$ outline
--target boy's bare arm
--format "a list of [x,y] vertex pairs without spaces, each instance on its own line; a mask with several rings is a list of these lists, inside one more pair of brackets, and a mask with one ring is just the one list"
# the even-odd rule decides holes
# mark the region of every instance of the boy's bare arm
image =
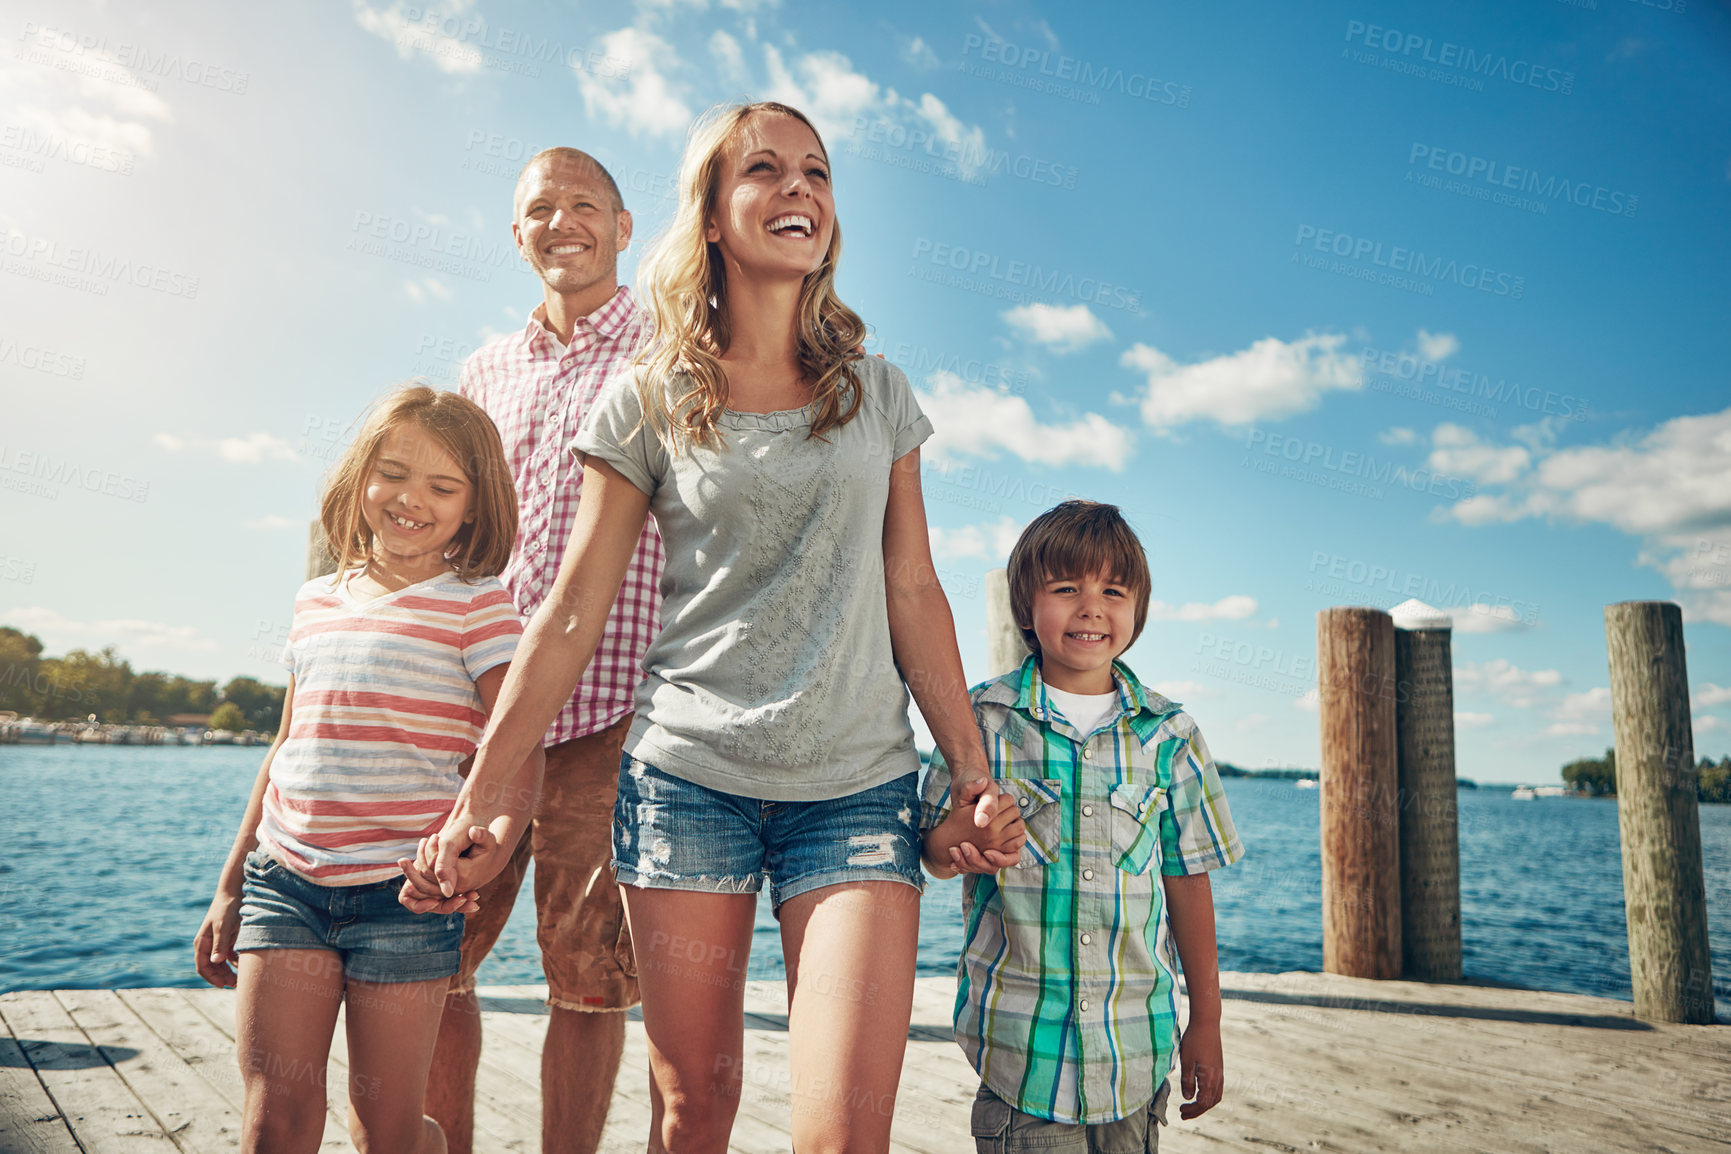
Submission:
[[1189,1013],[1180,1048],[1181,1073],[1180,1088],[1187,1101],[1180,1107],[1181,1118],[1190,1119],[1205,1113],[1220,1101],[1224,1085],[1223,1052],[1220,1031],[1221,1005],[1215,923],[1210,881],[1206,872],[1192,875],[1162,877],[1172,938],[1178,953],[1187,988]]

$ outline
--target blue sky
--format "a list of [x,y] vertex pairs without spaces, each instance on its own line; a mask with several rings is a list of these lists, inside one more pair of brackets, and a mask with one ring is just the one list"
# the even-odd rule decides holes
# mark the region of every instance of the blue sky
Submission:
[[524,156],[553,143],[587,148],[614,168],[645,240],[665,221],[685,125],[708,104],[747,95],[795,102],[824,127],[846,241],[842,292],[914,381],[939,431],[926,450],[928,511],[970,676],[985,676],[983,577],[1034,513],[1070,494],[1123,504],[1150,547],[1156,607],[1130,663],[1196,714],[1218,757],[1249,766],[1317,764],[1314,612],[1327,606],[1427,599],[1455,615],[1458,772],[1485,781],[1554,781],[1559,764],[1611,743],[1602,606],[1623,599],[1674,599],[1684,606],[1698,754],[1731,752],[1731,396],[1722,351],[1731,294],[1731,19],[1708,3],[1337,4],[1141,5],[1123,16],[1028,3],[835,5],[684,1],[584,5],[436,2],[239,8],[73,3],[11,5],[0,33],[0,396],[0,621],[38,633],[53,652],[112,643],[139,668],[268,678],[298,583],[320,476],[366,402],[402,378],[454,383],[463,352],[520,323],[540,292],[509,244],[510,185]]

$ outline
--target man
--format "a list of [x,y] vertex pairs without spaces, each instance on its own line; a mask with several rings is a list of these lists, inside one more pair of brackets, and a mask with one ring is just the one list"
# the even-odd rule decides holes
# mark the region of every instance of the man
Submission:
[[[545,739],[545,781],[531,831],[499,874],[479,891],[480,910],[467,916],[461,969],[448,994],[427,1091],[426,1111],[443,1125],[451,1154],[471,1154],[475,1076],[481,1048],[481,1024],[473,974],[507,922],[532,853],[539,940],[549,989],[550,1020],[542,1055],[543,1151],[593,1151],[599,1143],[623,1049],[625,1011],[639,1000],[631,945],[610,864],[610,830],[619,764],[644,651],[657,631],[662,548],[652,520],[646,524],[594,660]],[[631,241],[632,219],[610,174],[588,154],[567,147],[539,152],[524,168],[515,190],[512,232],[518,251],[543,280],[544,297],[522,329],[474,352],[462,367],[460,392],[481,405],[497,424],[512,469],[519,506],[519,537],[504,582],[526,620],[550,592],[576,516],[582,473],[569,445],[606,379],[630,364],[646,331],[646,319],[617,277],[617,259]]]

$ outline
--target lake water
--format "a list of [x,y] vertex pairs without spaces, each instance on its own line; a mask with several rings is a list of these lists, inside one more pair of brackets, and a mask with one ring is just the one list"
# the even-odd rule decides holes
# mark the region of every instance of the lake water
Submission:
[[[3,746],[0,757],[0,990],[198,985],[190,949],[264,751],[260,748],[206,747]],[[1459,792],[1464,967],[1468,978],[1618,998],[1631,998],[1615,802],[1579,799],[1512,800],[1506,791]],[[1320,970],[1322,964],[1318,793],[1275,780],[1227,779],[1228,800],[1248,853],[1242,862],[1214,874],[1221,969],[1248,971]],[[1719,1015],[1731,1018],[1731,806],[1701,806],[1710,936]],[[953,974],[960,941],[960,880],[930,884],[923,905],[919,965],[922,974]],[[530,885],[479,978],[483,984],[541,982]],[[765,900],[760,906],[750,972],[755,977],[780,976],[782,963],[776,927]]]

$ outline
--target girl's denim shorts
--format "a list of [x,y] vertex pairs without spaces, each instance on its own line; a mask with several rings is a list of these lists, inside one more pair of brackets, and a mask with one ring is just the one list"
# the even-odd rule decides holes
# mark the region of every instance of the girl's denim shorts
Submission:
[[304,949],[336,952],[347,979],[379,983],[427,981],[453,976],[458,971],[464,924],[463,914],[416,914],[398,903],[402,878],[366,885],[325,887],[309,882],[265,853],[254,851],[245,858],[240,927],[235,950]]
[[622,759],[613,823],[613,865],[619,885],[716,893],[757,893],[768,875],[775,910],[790,898],[825,886],[858,881],[897,881],[922,890],[917,772],[845,797],[815,802],[772,801],[721,792],[678,778],[626,754]]

